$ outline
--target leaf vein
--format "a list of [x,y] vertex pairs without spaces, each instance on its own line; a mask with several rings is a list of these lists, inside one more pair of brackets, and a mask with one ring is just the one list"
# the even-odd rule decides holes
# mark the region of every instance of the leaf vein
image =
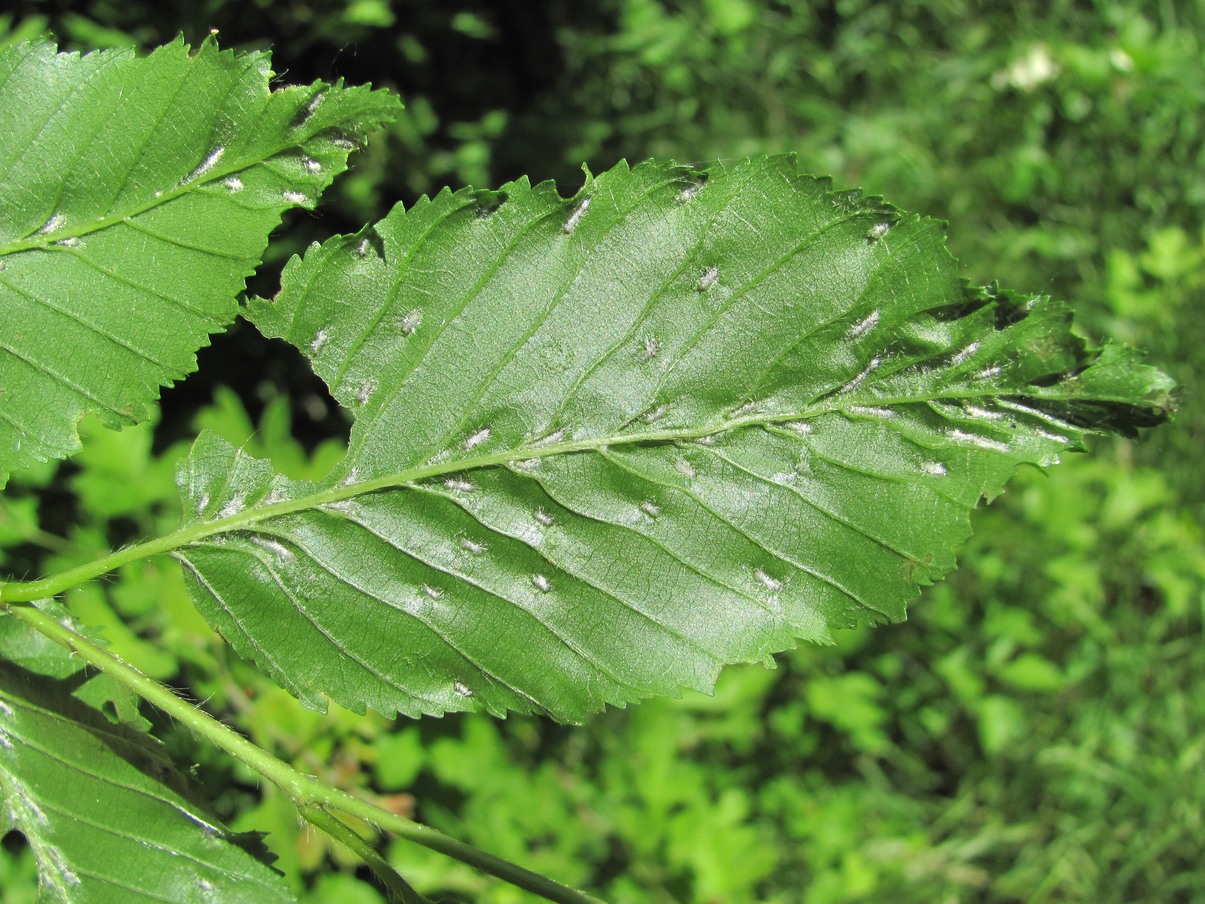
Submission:
[[[344,515],[346,519],[388,546],[404,554],[423,565],[473,587],[516,609],[531,618],[585,663],[610,678],[620,686],[631,687],[627,683],[618,678],[575,643],[561,634],[529,608],[491,588],[464,575],[427,560],[374,529],[355,517]],[[445,640],[451,648],[457,651],[474,667],[488,674],[489,672],[452,642],[440,629],[429,626]],[[393,608],[397,608],[386,601],[369,593],[368,595]],[[510,683],[495,675],[506,686],[518,692]],[[535,701],[543,708],[547,709],[546,705]],[[482,527],[490,527],[483,522]]]
[[711,452],[718,458],[763,484],[776,487],[794,495],[814,510],[834,521],[858,533],[892,553],[905,559],[916,556],[915,554],[903,552],[888,541],[849,519],[841,516],[816,502],[803,493],[797,488],[773,479],[757,472],[713,448]]
[[75,382],[56,370],[19,352],[0,339],[0,349],[8,353],[34,371],[45,374],[63,386],[71,390],[80,396],[93,402],[101,408],[113,414],[118,420],[128,423],[132,420],[130,415],[121,411],[112,404],[104,401]]

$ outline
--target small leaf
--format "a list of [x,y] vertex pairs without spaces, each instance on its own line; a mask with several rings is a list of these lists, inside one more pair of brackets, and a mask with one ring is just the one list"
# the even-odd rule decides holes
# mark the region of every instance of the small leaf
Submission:
[[1125,352],[1088,350],[1070,331],[1070,313],[1061,303],[962,285],[938,225],[797,172],[793,160],[779,157],[697,172],[670,165],[622,166],[589,181],[578,197],[565,201],[550,184],[513,183],[498,193],[443,192],[350,237],[337,237],[289,263],[278,299],[249,306],[255,324],[301,349],[355,420],[347,460],[323,483],[291,481],[211,435],[202,435],[180,475],[192,543],[178,551],[200,610],[236,648],[315,708],[330,697],[347,706],[417,714],[476,708],[538,710],[572,721],[604,706],[711,685],[723,663],[766,659],[802,638],[825,641],[834,627],[901,618],[919,588],[950,571],[978,500],[998,494],[1019,463],[1049,464],[1095,429],[1129,430],[1164,418],[1171,381]]
[[180,39],[142,59],[127,50],[61,55],[46,41],[0,49],[0,308],[0,487],[11,471],[51,457],[67,457],[80,446],[74,425],[89,411],[114,427],[145,420],[160,389],[195,369],[195,351],[234,319],[244,280],[258,264],[269,234],[287,207],[313,207],[367,129],[393,116],[397,101],[382,92],[319,83],[270,91],[267,54],[220,52],[211,38],[192,56]]
[[1030,653],[1023,653],[999,668],[999,676],[1002,681],[1020,691],[1044,693],[1054,692],[1064,687],[1068,683],[1067,679],[1054,663],[1038,654]]
[[0,620],[0,743],[0,835],[13,828],[23,833],[36,859],[45,901],[211,901],[280,902],[292,900],[280,877],[245,851],[237,839],[183,792],[185,784],[129,715],[136,712],[129,695],[104,676],[88,679],[80,663],[9,615]]

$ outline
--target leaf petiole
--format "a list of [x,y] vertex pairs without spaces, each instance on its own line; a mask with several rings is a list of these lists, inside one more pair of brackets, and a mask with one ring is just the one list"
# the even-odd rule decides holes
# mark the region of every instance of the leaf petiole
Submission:
[[320,805],[305,804],[297,807],[303,819],[324,832],[359,856],[401,904],[431,904],[428,900],[413,889],[399,873],[381,857],[374,847],[348,826]]

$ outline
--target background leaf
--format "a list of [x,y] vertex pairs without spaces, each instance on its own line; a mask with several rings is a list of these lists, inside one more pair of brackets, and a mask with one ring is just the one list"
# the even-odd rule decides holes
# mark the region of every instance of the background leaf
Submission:
[[0,616],[0,765],[0,785],[5,807],[0,813],[0,836],[14,828],[24,835],[36,857],[45,901],[291,901],[279,877],[256,859],[208,813],[185,794],[185,784],[145,733],[133,696],[106,676],[91,677],[63,648],[36,634],[12,616]]
[[240,650],[314,707],[328,696],[350,707],[412,714],[470,708],[540,710],[570,721],[605,705],[712,685],[723,663],[767,658],[800,637],[827,641],[833,627],[900,617],[920,586],[954,568],[953,550],[969,533],[968,513],[982,496],[995,496],[1019,463],[1049,464],[1093,429],[1129,430],[1163,418],[1171,381],[1122,350],[1090,351],[1070,333],[1067,308],[1048,299],[965,288],[936,224],[798,173],[791,158],[761,158],[704,172],[657,164],[615,168],[565,202],[550,184],[512,183],[499,192],[444,192],[353,237],[335,238],[288,267],[279,299],[250,306],[258,327],[303,349],[336,398],[356,413],[348,459],[322,484],[290,481],[213,436],[202,436],[181,476],[188,527],[200,538],[181,551],[201,612]]
[[11,471],[50,457],[66,457],[80,446],[74,426],[85,413],[95,412],[111,427],[145,419],[161,388],[195,369],[195,351],[236,317],[236,296],[259,261],[270,233],[287,207],[312,208],[367,129],[394,115],[397,100],[381,92],[321,83],[269,92],[269,57],[262,53],[222,53],[211,38],[192,56],[180,39],[142,59],[126,50],[60,55],[45,41],[0,50],[0,302],[6,314],[0,324],[0,486]]

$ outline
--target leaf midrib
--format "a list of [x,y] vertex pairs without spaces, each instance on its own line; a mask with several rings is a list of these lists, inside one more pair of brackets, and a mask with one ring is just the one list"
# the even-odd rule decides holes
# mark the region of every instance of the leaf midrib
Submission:
[[251,507],[224,517],[186,527],[150,541],[131,546],[86,564],[38,581],[0,584],[0,603],[25,603],[49,597],[129,563],[156,555],[169,553],[207,537],[242,530],[266,520],[318,508],[379,491],[406,486],[427,479],[578,452],[599,452],[609,447],[647,443],[656,444],[696,440],[740,429],[810,421],[827,414],[845,413],[869,403],[882,407],[922,404],[944,399],[979,399],[1011,394],[993,388],[980,392],[959,391],[895,397],[865,397],[854,392],[840,396],[842,404],[832,404],[831,397],[824,402],[795,412],[774,414],[755,413],[700,427],[652,430],[501,450],[473,457],[431,463],[367,480],[344,482],[295,499]]

